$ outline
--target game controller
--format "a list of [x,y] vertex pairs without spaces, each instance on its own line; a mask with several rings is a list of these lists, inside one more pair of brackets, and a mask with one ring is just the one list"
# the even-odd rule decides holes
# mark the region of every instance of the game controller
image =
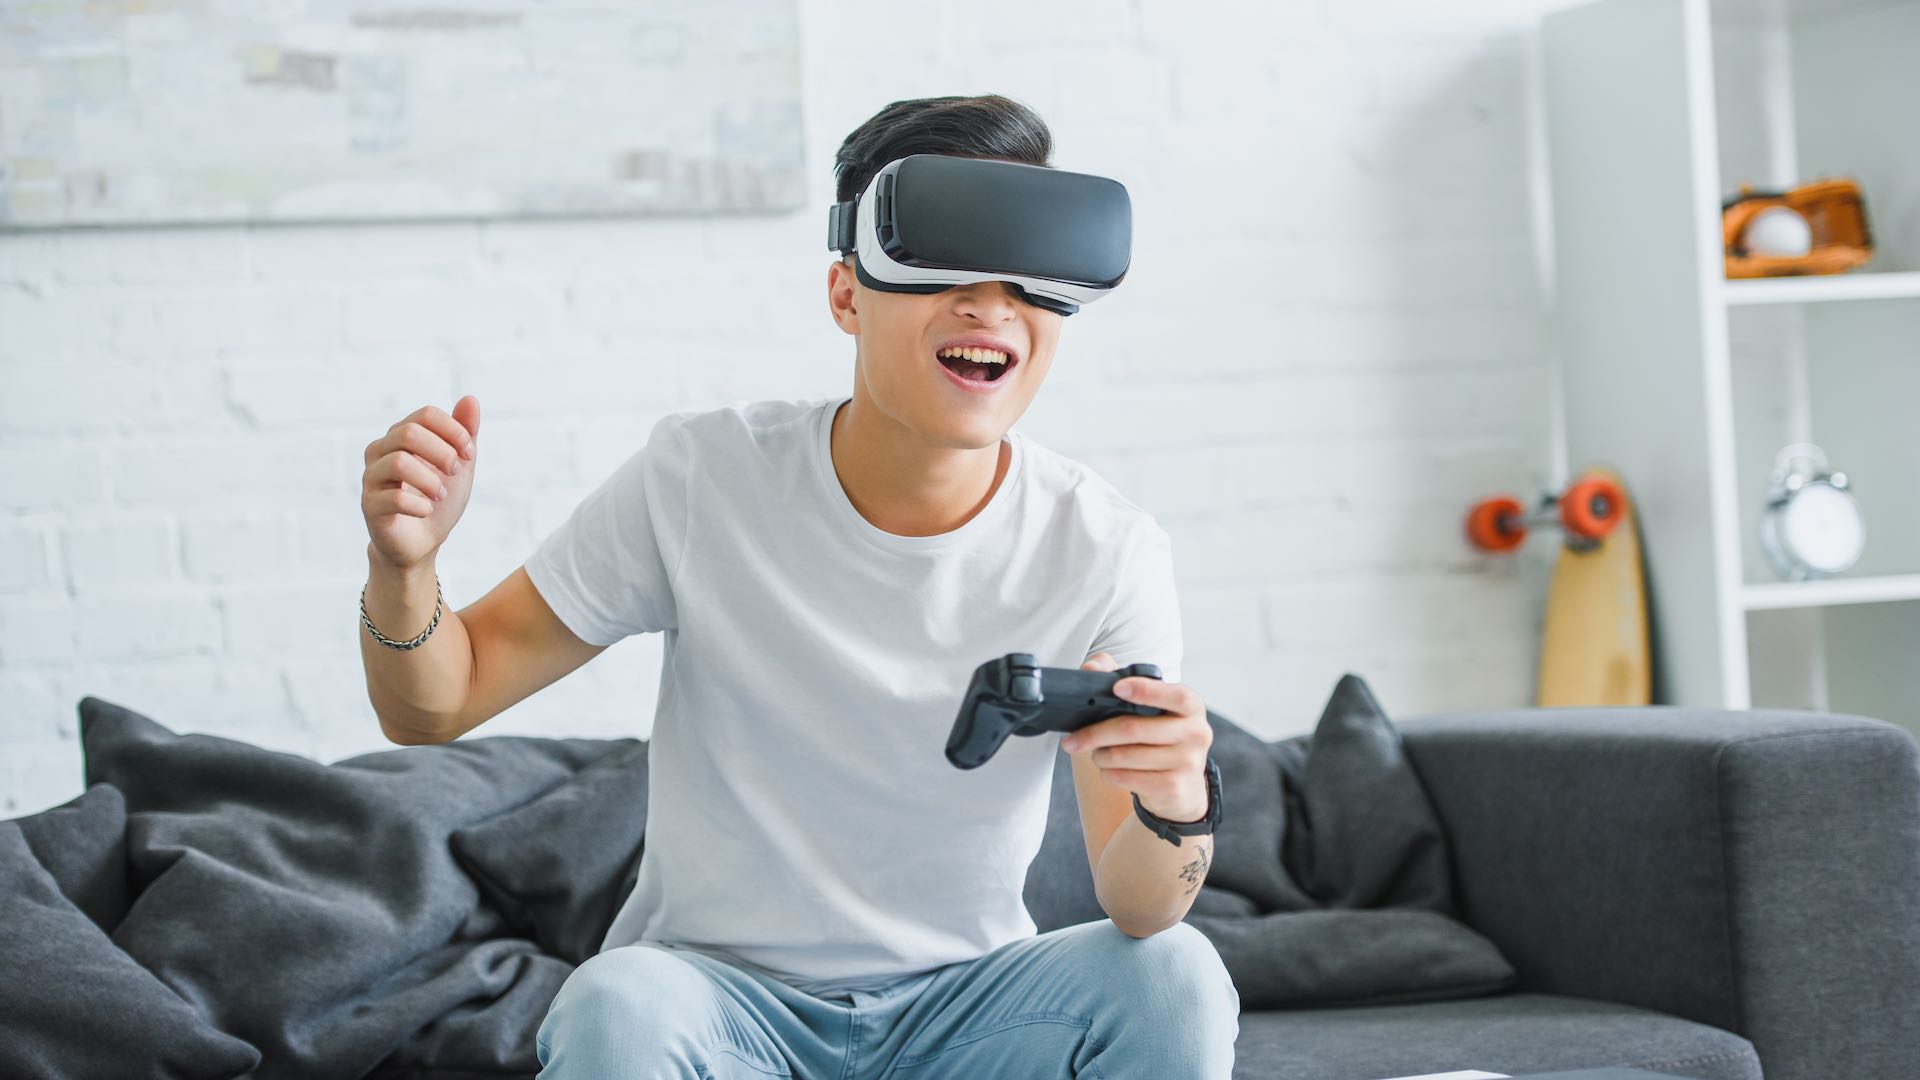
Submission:
[[1011,653],[981,664],[973,675],[946,746],[946,756],[956,767],[970,770],[990,760],[1009,735],[1033,736],[1048,732],[1070,732],[1116,715],[1161,715],[1161,708],[1126,701],[1112,694],[1114,684],[1127,677],[1162,678],[1158,665],[1140,662],[1112,671],[1040,667],[1031,653]]

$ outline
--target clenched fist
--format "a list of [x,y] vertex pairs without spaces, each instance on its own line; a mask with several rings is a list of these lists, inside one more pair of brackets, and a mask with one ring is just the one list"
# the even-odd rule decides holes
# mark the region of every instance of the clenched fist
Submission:
[[361,501],[374,556],[401,570],[417,567],[437,552],[468,504],[476,464],[479,405],[474,395],[463,396],[450,414],[434,406],[424,406],[395,424],[366,447]]

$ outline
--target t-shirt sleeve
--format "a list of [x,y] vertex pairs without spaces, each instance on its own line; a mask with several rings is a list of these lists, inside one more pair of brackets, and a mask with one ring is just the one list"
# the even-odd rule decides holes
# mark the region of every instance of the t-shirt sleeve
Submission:
[[539,543],[524,565],[529,578],[559,619],[585,642],[608,646],[627,636],[677,626],[673,583],[685,542],[689,458],[681,419],[677,414],[657,421],[645,445],[622,463]]
[[1182,629],[1169,536],[1157,523],[1148,522],[1137,533],[1121,563],[1112,602],[1089,654],[1105,651],[1122,667],[1135,662],[1152,662],[1160,667],[1164,681],[1180,682],[1183,657]]

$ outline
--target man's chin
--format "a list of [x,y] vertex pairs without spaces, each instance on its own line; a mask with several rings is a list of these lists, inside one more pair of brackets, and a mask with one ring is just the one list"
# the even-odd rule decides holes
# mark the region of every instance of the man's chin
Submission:
[[980,415],[969,418],[946,415],[935,417],[925,431],[931,441],[948,448],[977,450],[995,447],[1004,437],[1007,427],[1000,418],[984,412]]

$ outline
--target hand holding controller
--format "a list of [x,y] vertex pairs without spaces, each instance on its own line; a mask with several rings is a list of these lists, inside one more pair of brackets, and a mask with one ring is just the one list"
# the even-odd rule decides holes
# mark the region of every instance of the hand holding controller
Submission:
[[1112,694],[1114,684],[1127,677],[1162,678],[1159,667],[1150,663],[1138,663],[1111,672],[1037,666],[1033,654],[1013,653],[985,662],[975,670],[946,746],[946,756],[957,768],[975,768],[987,762],[1010,735],[1034,736],[1047,732],[1070,732],[1119,714],[1150,716],[1163,714],[1160,708],[1126,701]]

